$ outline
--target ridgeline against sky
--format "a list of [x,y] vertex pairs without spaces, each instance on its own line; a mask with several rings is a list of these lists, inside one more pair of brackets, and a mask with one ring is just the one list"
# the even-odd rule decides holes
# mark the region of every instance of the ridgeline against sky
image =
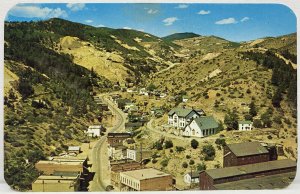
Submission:
[[76,4],[18,4],[10,9],[6,17],[6,21],[31,21],[44,20],[55,17],[61,18],[97,27],[105,27],[116,28],[133,29],[150,33],[160,37],[166,36],[174,33],[185,32],[193,32],[202,35],[215,35],[233,41],[244,41],[271,36],[278,36],[291,33],[296,32],[296,17],[292,10],[284,5],[276,4],[129,4],[88,4],[78,3]]

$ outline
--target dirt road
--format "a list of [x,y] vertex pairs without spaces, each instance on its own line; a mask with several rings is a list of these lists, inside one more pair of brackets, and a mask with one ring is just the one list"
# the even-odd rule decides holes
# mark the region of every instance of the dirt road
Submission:
[[[90,191],[105,191],[105,188],[110,184],[110,180],[109,161],[107,150],[107,145],[106,136],[102,136],[95,145],[92,149],[92,156],[91,160],[92,164],[93,164],[92,169],[95,173],[94,179],[90,184]],[[112,128],[108,129],[108,132],[112,132],[121,131],[125,129],[126,115],[119,109],[117,107],[113,102],[108,99],[106,95],[99,95],[100,99],[109,106],[109,108],[112,112],[117,117],[115,125]]]

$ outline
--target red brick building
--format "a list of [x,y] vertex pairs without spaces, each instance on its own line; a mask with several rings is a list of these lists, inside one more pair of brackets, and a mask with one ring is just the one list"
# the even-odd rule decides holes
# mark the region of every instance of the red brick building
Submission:
[[270,160],[270,154],[268,150],[258,142],[247,142],[243,143],[231,144],[224,146],[223,153],[223,167],[238,166],[242,165],[251,164],[262,162],[266,162]]
[[114,187],[120,188],[120,172],[129,171],[133,170],[142,169],[143,167],[140,163],[132,160],[125,159],[125,160],[112,161],[110,164],[111,172],[111,182]]
[[[228,183],[232,183],[232,185],[239,183],[243,180],[248,180],[252,179],[253,184],[257,189],[259,185],[264,183],[256,179],[260,177],[264,177],[268,178],[268,176],[276,175],[280,176],[286,173],[296,172],[296,162],[289,159],[284,160],[277,160],[271,161],[245,165],[239,166],[235,166],[224,168],[206,170],[199,173],[199,184],[200,190],[210,190],[219,189],[218,185]],[[273,186],[276,188],[276,185]]]

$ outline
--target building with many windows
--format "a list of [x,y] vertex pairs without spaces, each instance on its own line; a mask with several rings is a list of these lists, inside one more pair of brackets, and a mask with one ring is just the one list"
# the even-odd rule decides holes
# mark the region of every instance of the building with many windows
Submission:
[[182,108],[176,107],[178,108],[173,108],[168,114],[168,124],[174,127],[180,128],[184,128],[191,120],[192,118],[196,118],[200,116],[200,114],[195,110],[194,109]]
[[168,191],[173,190],[173,185],[174,183],[173,179],[171,175],[155,169],[151,168],[145,168],[147,169],[143,169],[128,171],[122,172],[120,173],[121,191]]

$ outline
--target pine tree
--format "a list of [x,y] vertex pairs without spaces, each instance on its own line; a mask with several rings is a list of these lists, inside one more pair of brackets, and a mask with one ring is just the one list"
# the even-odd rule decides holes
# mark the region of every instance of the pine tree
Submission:
[[257,116],[257,112],[256,107],[254,101],[252,101],[249,105],[250,111],[249,109],[249,114],[253,117]]

